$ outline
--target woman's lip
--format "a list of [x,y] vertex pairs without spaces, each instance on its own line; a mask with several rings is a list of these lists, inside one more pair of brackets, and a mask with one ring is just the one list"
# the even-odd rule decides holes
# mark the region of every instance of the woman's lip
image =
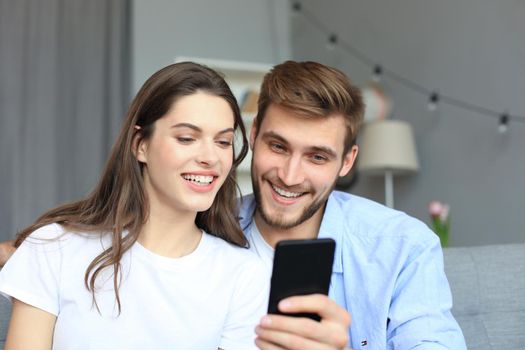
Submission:
[[[187,179],[183,179],[189,188],[196,192],[208,192],[212,190],[215,186],[217,177],[213,177],[213,180],[208,184],[198,184],[195,182]],[[211,175],[206,175],[209,176]]]
[[187,175],[208,176],[213,176],[214,178],[218,177],[218,173],[213,171],[193,171],[191,172],[185,172],[181,173],[182,176]]

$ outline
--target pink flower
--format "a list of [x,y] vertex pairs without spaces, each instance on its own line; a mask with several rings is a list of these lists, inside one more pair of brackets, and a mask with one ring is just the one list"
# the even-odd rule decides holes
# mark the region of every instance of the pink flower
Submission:
[[437,201],[433,201],[429,203],[428,210],[432,218],[436,218],[440,217],[444,209],[444,205],[441,202]]
[[450,206],[447,204],[443,204],[442,209],[442,210],[439,216],[442,222],[446,222],[448,218],[450,210]]
[[449,230],[450,221],[449,220],[449,216],[450,208],[448,204],[444,204],[438,201],[433,201],[429,203],[428,208],[429,213],[432,220],[432,228],[440,238],[442,246],[444,247],[448,246]]

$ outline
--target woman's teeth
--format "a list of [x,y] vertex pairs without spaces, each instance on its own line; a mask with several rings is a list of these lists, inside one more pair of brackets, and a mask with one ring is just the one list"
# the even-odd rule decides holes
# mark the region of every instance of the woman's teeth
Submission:
[[186,180],[201,184],[210,184],[213,180],[213,176],[195,175],[183,175],[183,178]]

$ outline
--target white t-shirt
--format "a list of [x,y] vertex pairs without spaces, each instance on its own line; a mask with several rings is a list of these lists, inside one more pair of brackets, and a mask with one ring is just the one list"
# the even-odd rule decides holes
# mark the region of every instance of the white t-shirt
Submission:
[[137,242],[122,258],[122,281],[119,289],[122,311],[118,315],[113,288],[112,268],[106,269],[97,279],[96,299],[101,315],[93,305],[91,294],[84,285],[84,274],[89,263],[108,246],[110,237],[84,233],[68,233],[59,225],[53,224],[40,228],[28,237],[0,272],[0,292],[53,314],[57,316],[52,349],[216,349],[220,347],[227,350],[254,348],[254,329],[267,308],[269,280],[269,274],[256,256],[246,249],[236,247],[216,237],[204,233],[198,247],[189,255],[176,259],[159,256],[149,251]]
[[250,246],[250,250],[257,254],[263,263],[267,270],[270,275],[273,267],[273,262],[275,250],[269,243],[267,243],[257,227],[255,220],[252,220],[248,230],[246,230],[245,234]]

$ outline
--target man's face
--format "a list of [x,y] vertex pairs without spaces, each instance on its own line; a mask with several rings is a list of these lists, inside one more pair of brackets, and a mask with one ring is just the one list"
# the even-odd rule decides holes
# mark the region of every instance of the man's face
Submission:
[[339,176],[344,176],[351,168],[357,154],[357,146],[354,146],[343,156],[346,131],[344,116],[336,114],[326,118],[316,118],[308,119],[295,114],[290,110],[270,104],[258,131],[253,126],[250,137],[250,142],[253,152],[251,172],[258,213],[269,226],[280,229],[288,229],[299,225],[315,215],[322,215],[322,209]]

